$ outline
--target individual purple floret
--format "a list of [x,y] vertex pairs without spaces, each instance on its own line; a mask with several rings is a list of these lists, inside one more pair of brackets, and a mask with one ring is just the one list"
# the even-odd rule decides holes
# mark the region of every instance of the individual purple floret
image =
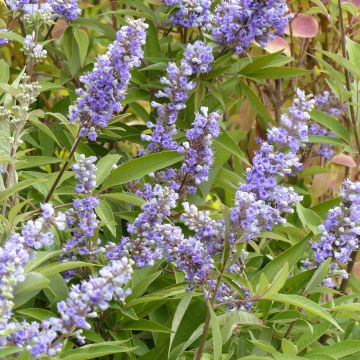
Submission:
[[210,29],[211,25],[212,15],[210,9],[212,2],[209,0],[163,0],[164,4],[170,7],[175,7],[175,11],[173,11],[169,17],[170,20],[175,26],[180,25],[186,28],[191,28],[202,27],[206,29]]
[[[4,38],[0,37],[0,46],[2,46],[8,44],[9,40],[6,38]],[[6,29],[1,28],[0,31],[0,33],[4,33],[9,31]]]
[[352,182],[349,180],[345,180],[340,191],[342,199],[340,206],[334,208],[329,211],[327,217],[324,222],[319,228],[321,235],[319,242],[312,242],[312,248],[314,251],[314,259],[317,264],[321,264],[327,258],[332,257],[332,270],[335,274],[339,270],[343,270],[350,260],[351,253],[358,248],[358,237],[360,234],[360,228],[359,224],[360,218],[360,182]]
[[81,13],[81,11],[77,0],[47,0],[50,5],[52,9],[55,16],[58,17],[64,18],[65,20],[72,21],[76,19]]
[[116,33],[116,41],[111,44],[106,54],[99,57],[92,71],[85,75],[80,77],[80,81],[84,84],[84,89],[77,89],[78,98],[75,105],[70,112],[70,122],[80,122],[80,136],[87,137],[92,141],[96,140],[98,132],[107,125],[114,114],[120,112],[123,108],[120,101],[125,98],[126,93],[131,76],[130,72],[135,67],[140,67],[143,54],[142,45],[145,45],[147,24],[141,19],[137,20],[128,20],[129,26],[124,26]]
[[263,47],[277,35],[282,35],[289,20],[288,12],[288,8],[285,0],[224,0],[216,7],[214,17],[214,24],[212,34],[215,40],[226,47],[234,50],[239,55],[246,51],[252,42],[255,41]]
[[186,108],[185,104],[189,97],[190,91],[194,89],[195,84],[189,77],[195,74],[210,71],[213,60],[212,49],[200,41],[197,41],[193,44],[188,44],[179,66],[172,62],[167,65],[167,76],[160,79],[161,83],[167,86],[162,90],[157,92],[155,96],[159,98],[166,98],[168,101],[160,103],[153,101],[151,105],[157,112],[156,123],[148,122],[147,127],[152,130],[152,135],[143,134],[142,139],[151,143],[147,147],[146,151],[152,152],[159,151],[163,149],[176,150],[183,153],[183,150],[173,138],[177,132],[176,123],[180,111]]

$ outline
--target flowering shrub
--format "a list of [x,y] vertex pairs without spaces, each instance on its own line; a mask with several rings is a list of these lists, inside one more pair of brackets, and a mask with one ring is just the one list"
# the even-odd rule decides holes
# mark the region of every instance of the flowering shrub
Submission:
[[0,4],[0,350],[0,359],[44,359],[235,360],[356,359],[360,358],[358,250],[360,231],[360,210],[358,98],[360,80],[359,11],[357,2],[327,1],[296,2],[281,0],[178,0],[146,1],[6,0]]

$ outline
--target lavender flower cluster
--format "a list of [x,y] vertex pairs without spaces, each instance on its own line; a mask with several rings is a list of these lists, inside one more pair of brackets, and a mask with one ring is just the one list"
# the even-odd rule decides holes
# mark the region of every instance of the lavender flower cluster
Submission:
[[163,241],[173,234],[167,234],[163,224],[166,217],[170,216],[170,211],[176,207],[178,198],[178,194],[174,191],[160,185],[151,186],[150,184],[145,184],[143,191],[138,190],[137,195],[143,197],[146,202],[142,207],[142,211],[135,220],[134,223],[128,225],[129,237],[123,237],[118,244],[111,243],[107,245],[107,249],[106,256],[110,259],[117,259],[123,256],[130,256],[138,267],[150,266],[163,257],[167,247],[166,241],[171,243],[171,240]]
[[11,318],[13,305],[14,289],[17,284],[25,280],[25,276],[24,267],[28,261],[32,258],[34,250],[38,250],[46,246],[50,246],[53,242],[53,235],[50,230],[51,224],[56,224],[59,229],[63,230],[65,226],[65,216],[61,212],[55,217],[55,212],[51,204],[41,204],[42,216],[34,221],[30,220],[24,225],[20,233],[13,233],[5,243],[3,247],[0,247],[0,346],[2,341],[1,333],[8,328],[7,326],[8,322]]
[[269,41],[273,39],[275,35],[282,35],[290,17],[286,15],[288,8],[285,0],[272,0],[268,1],[262,0],[224,0],[216,7],[214,17],[214,25],[212,30],[212,34],[215,40],[226,47],[235,50],[236,54],[241,55],[250,45],[254,41],[265,47]]
[[214,154],[211,147],[213,139],[218,137],[220,130],[218,122],[220,115],[215,112],[209,114],[207,107],[201,107],[200,112],[195,114],[195,119],[190,129],[186,133],[186,137],[187,141],[182,144],[182,152],[184,152],[184,160],[179,170],[171,168],[167,170],[161,175],[161,179],[169,184],[172,189],[179,192],[181,196],[184,192],[195,193],[198,185],[203,182],[208,180],[208,175],[213,163]]
[[73,201],[73,206],[66,214],[67,225],[73,235],[66,243],[63,248],[67,257],[78,247],[79,254],[83,256],[93,254],[97,249],[93,249],[91,238],[93,237],[99,224],[96,214],[94,210],[99,204],[98,200],[92,193],[96,186],[96,179],[95,172],[97,169],[94,163],[97,160],[95,156],[86,157],[82,154],[80,157],[78,162],[72,165],[72,170],[74,171],[75,177],[79,182],[75,187],[76,194],[84,194],[84,198],[78,198]]
[[[105,311],[113,299],[123,302],[131,290],[123,288],[131,278],[133,261],[126,257],[122,257],[110,262],[99,271],[99,275],[72,286],[67,299],[58,303],[57,308],[60,316],[50,318],[39,323],[32,323],[11,321],[12,314],[14,285],[24,280],[24,266],[30,259],[32,255],[31,249],[39,250],[44,246],[50,246],[53,241],[53,234],[49,231],[52,224],[56,224],[59,230],[64,230],[67,223],[72,229],[73,237],[65,244],[64,249],[68,258],[75,246],[86,245],[83,240],[93,235],[98,223],[93,209],[97,204],[97,199],[91,195],[96,186],[95,165],[96,158],[80,155],[79,161],[72,166],[76,179],[80,182],[75,186],[76,193],[86,195],[83,199],[74,200],[73,208],[66,215],[61,213],[57,217],[51,204],[41,204],[42,217],[34,221],[28,221],[24,226],[20,234],[13,234],[0,251],[0,306],[0,333],[6,330],[8,335],[1,337],[0,345],[16,345],[29,351],[32,357],[54,356],[62,350],[63,340],[75,337],[79,343],[85,343],[81,331],[90,329],[90,320],[97,316],[96,311]],[[78,250],[82,254],[88,254],[88,249],[84,246]]]
[[209,114],[207,107],[202,107],[199,113],[195,113],[195,119],[191,127],[186,133],[186,140],[181,146],[172,138],[178,133],[176,122],[180,111],[185,108],[185,104],[189,96],[189,92],[194,89],[195,83],[190,80],[190,76],[210,71],[213,60],[212,49],[200,41],[197,41],[193,44],[188,44],[179,67],[174,63],[170,63],[167,68],[168,77],[161,78],[161,82],[167,86],[164,90],[157,92],[156,97],[166,97],[169,101],[165,103],[152,102],[152,107],[157,109],[156,123],[148,122],[147,127],[152,129],[152,135],[143,134],[141,139],[150,142],[145,151],[139,153],[159,151],[163,149],[175,150],[185,155],[185,159],[180,169],[170,169],[160,174],[160,180],[167,182],[172,189],[179,192],[187,192],[194,193],[198,184],[207,180],[209,171],[213,162],[212,139],[219,135],[219,127],[218,122],[220,115],[215,112]]
[[177,26],[179,25],[188,28],[192,27],[194,28],[199,27],[209,29],[211,26],[212,15],[210,9],[212,2],[209,0],[163,0],[164,4],[170,7],[175,7],[175,11],[170,14],[169,19],[173,25]]
[[28,35],[25,37],[22,50],[26,56],[27,55],[34,63],[40,63],[46,58],[47,52],[43,47],[42,45],[36,42],[34,38],[34,34],[30,35]]
[[163,85],[166,85],[165,89],[159,91],[154,95],[158,98],[166,98],[168,102],[160,103],[153,101],[151,105],[157,112],[156,123],[148,122],[147,127],[152,130],[152,135],[143,134],[142,139],[151,143],[147,147],[147,151],[154,152],[164,149],[175,150],[182,152],[184,151],[172,137],[177,133],[176,123],[180,111],[186,108],[185,104],[189,96],[190,91],[194,89],[195,83],[189,79],[193,74],[204,73],[210,71],[213,60],[212,50],[201,41],[197,41],[193,44],[188,44],[179,66],[172,62],[167,65],[167,77],[162,77],[160,80]]
[[72,286],[67,299],[58,303],[57,308],[60,315],[58,318],[52,317],[39,323],[34,322],[30,324],[24,322],[20,323],[14,323],[8,328],[15,328],[20,327],[20,330],[16,330],[4,339],[5,345],[15,345],[27,349],[34,358],[46,356],[54,356],[62,350],[64,340],[75,337],[79,343],[84,343],[83,330],[88,330],[91,326],[88,320],[97,316],[96,311],[102,311],[106,310],[113,299],[120,301],[124,301],[130,290],[124,288],[131,278],[133,262],[127,258],[123,258],[116,261],[111,262],[99,271],[99,276],[84,280],[79,284]]
[[347,277],[346,266],[350,259],[351,253],[358,248],[358,237],[360,234],[360,183],[356,182],[352,182],[349,180],[345,180],[340,191],[342,201],[340,205],[330,210],[323,224],[319,226],[321,236],[319,242],[312,242],[312,248],[314,252],[314,260],[316,264],[320,264],[326,259],[332,257],[331,270],[331,274],[339,276]]
[[124,99],[127,90],[131,75],[130,73],[133,68],[140,66],[143,55],[142,45],[145,45],[147,24],[141,19],[137,20],[128,20],[129,26],[124,26],[116,33],[116,41],[110,45],[106,54],[99,57],[92,71],[85,75],[80,77],[80,81],[84,84],[85,89],[78,89],[77,93],[79,96],[74,107],[70,110],[70,122],[79,122],[80,126],[80,136],[86,137],[95,142],[98,132],[107,125],[114,113],[120,112],[123,108],[119,101]]
[[240,184],[235,200],[235,205],[231,211],[231,219],[235,233],[240,234],[243,239],[250,240],[265,230],[270,231],[275,224],[282,224],[286,222],[282,215],[293,212],[293,206],[303,198],[297,194],[292,187],[288,187],[278,184],[278,180],[292,174],[295,171],[301,169],[301,164],[296,153],[308,138],[308,123],[310,119],[309,114],[315,103],[301,91],[297,90],[297,97],[288,111],[289,115],[283,113],[280,123],[280,127],[273,127],[267,131],[267,140],[262,143],[253,160],[253,166],[247,169],[246,184]]
[[31,0],[6,0],[6,5],[13,11],[20,11],[24,13],[28,19],[30,15],[31,16],[35,16],[37,15],[45,19],[51,19],[64,18],[65,20],[72,21],[76,19],[81,12],[77,0],[49,0],[45,1]]
[[[342,111],[341,106],[339,100],[334,93],[328,91],[324,91],[323,93],[314,97],[315,103],[315,109],[319,110],[323,112],[328,115],[335,117],[339,117],[342,115]],[[309,135],[315,135],[336,137],[335,133],[316,123],[312,123],[309,128]],[[318,151],[319,155],[323,156],[326,160],[330,160],[335,153],[335,146],[328,144],[321,144]]]

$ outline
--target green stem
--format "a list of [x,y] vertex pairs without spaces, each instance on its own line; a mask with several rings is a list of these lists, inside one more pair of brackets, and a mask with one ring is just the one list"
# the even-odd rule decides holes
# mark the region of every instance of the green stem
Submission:
[[59,183],[71,160],[79,144],[81,139],[80,135],[78,135],[72,147],[68,156],[52,186],[44,201],[45,203],[49,201]]

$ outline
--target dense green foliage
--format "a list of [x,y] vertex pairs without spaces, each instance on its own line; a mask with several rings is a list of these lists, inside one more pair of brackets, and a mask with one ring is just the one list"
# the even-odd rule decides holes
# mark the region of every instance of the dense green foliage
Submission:
[[[96,311],[96,316],[88,320],[92,327],[84,331],[85,345],[70,337],[66,339],[60,352],[47,358],[70,360],[99,359],[130,360],[195,359],[200,346],[203,360],[287,360],[306,359],[311,360],[360,359],[360,281],[355,261],[357,250],[352,253],[352,260],[341,267],[352,275],[348,278],[335,277],[333,286],[325,287],[332,265],[331,257],[306,268],[304,261],[313,258],[312,242],[321,239],[321,226],[330,210],[340,204],[339,189],[346,177],[355,182],[359,177],[359,162],[360,6],[347,2],[311,0],[287,2],[293,17],[284,35],[276,38],[264,48],[255,43],[240,55],[216,42],[210,31],[171,25],[168,15],[176,11],[157,0],[79,1],[82,12],[75,20],[25,21],[20,12],[11,10],[0,1],[0,27],[9,29],[0,33],[0,40],[8,38],[8,43],[0,46],[0,244],[4,247],[9,238],[29,221],[41,216],[40,205],[49,201],[56,211],[68,212],[79,195],[73,190],[78,181],[71,166],[85,156],[96,156],[96,186],[92,193],[100,201],[95,210],[99,223],[92,235],[87,238],[89,245],[117,243],[129,234],[127,226],[136,220],[147,200],[138,191],[147,183],[163,183],[162,171],[167,168],[180,169],[185,154],[164,148],[139,154],[149,144],[144,134],[152,134],[148,122],[155,123],[158,115],[151,103],[158,100],[155,93],[164,87],[163,77],[170,61],[180,64],[187,44],[200,40],[212,48],[214,57],[211,70],[191,74],[194,84],[177,119],[175,141],[182,144],[201,106],[220,114],[220,135],[211,140],[215,158],[207,179],[199,184],[194,195],[182,190],[189,178],[185,176],[179,190],[180,198],[169,214],[164,215],[165,222],[179,226],[187,238],[195,229],[187,229],[181,217],[184,203],[194,204],[201,210],[208,210],[212,220],[223,220],[224,236],[220,254],[214,255],[214,281],[226,281],[241,305],[250,302],[251,306],[229,306],[232,300],[217,302],[215,294],[204,298],[203,283],[188,284],[184,268],[178,265],[176,257],[159,259],[151,266],[135,267],[130,282],[131,294],[122,302],[113,298],[108,308]],[[297,87],[317,97],[329,90],[332,100],[310,112],[312,125],[319,124],[324,131],[310,134],[306,144],[297,154],[304,167],[293,176],[284,175],[281,181],[304,197],[287,216],[285,224],[278,224],[247,239],[241,234],[235,234],[235,245],[229,241],[231,212],[238,186],[246,181],[246,168],[252,165],[255,154],[270,128],[279,124],[296,96]],[[79,97],[76,89],[85,88],[81,76],[92,71],[98,56],[107,52],[119,29],[129,23],[127,19],[145,19],[147,36],[141,63],[131,69],[131,78],[124,99],[119,98],[123,108],[113,113],[106,127],[100,128],[95,142],[79,135],[81,124],[69,121],[69,111]],[[96,276],[109,261],[105,255],[81,254],[69,255],[64,262],[64,246],[74,233],[69,230],[58,230],[53,226],[53,244],[36,251],[25,267],[25,278],[15,286],[12,321],[38,321],[59,316],[57,304],[68,297],[71,286]],[[25,36],[33,33],[47,53],[42,62],[38,62],[23,52]],[[0,341],[0,359],[31,359],[30,350]],[[18,96],[29,91],[25,86],[36,81],[40,85],[39,94],[33,89],[36,98],[27,105]],[[3,340],[17,329],[0,329]],[[238,271],[227,272],[227,266],[238,262]],[[212,1],[212,12],[221,1]],[[337,114],[329,112],[329,107],[339,109]]]

